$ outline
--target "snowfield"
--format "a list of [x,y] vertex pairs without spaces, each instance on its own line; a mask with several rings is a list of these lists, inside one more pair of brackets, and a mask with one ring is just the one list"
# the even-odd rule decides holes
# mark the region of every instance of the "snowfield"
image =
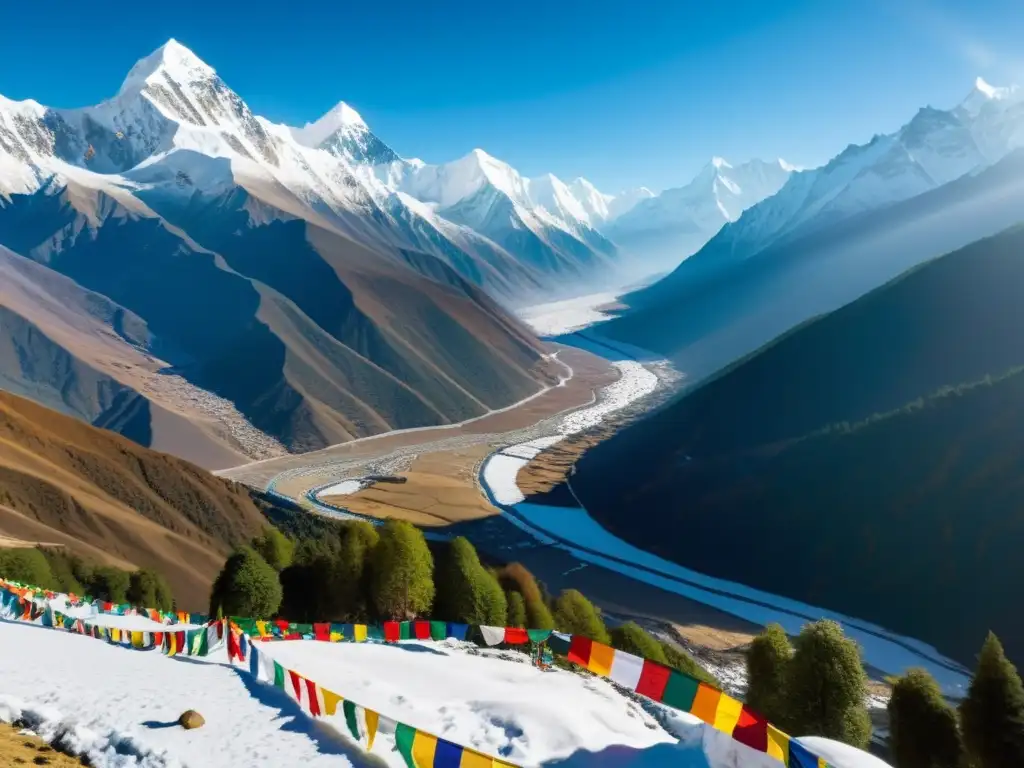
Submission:
[[[158,768],[244,766],[404,766],[383,718],[395,719],[518,765],[631,768],[671,765],[687,768],[780,768],[782,763],[742,745],[691,716],[618,690],[604,679],[557,669],[538,671],[519,653],[478,648],[450,640],[439,643],[407,642],[396,645],[329,643],[310,641],[256,643],[258,652],[361,704],[381,710],[381,729],[370,754],[348,737],[343,717],[310,719],[291,694],[250,678],[247,664],[229,665],[223,644],[207,657],[168,657],[155,650],[137,650],[38,625],[0,619],[0,722],[17,722],[63,750],[86,757],[95,768]],[[813,747],[833,760],[836,768],[886,768],[885,764],[848,747],[818,738]],[[196,709],[206,720],[205,726],[188,732],[175,724],[186,709]]]

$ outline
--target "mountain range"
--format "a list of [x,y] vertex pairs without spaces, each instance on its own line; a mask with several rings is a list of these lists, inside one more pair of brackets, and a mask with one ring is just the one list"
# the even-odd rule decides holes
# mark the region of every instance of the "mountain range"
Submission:
[[953,109],[922,108],[901,130],[850,146],[821,168],[791,173],[777,193],[751,206],[664,279],[623,299],[631,311],[603,326],[605,335],[670,355],[695,382],[814,315],[833,310],[918,263],[997,232],[1018,222],[1024,197],[1021,150],[1024,145],[1024,95],[1015,88],[996,88],[979,79],[970,94]]

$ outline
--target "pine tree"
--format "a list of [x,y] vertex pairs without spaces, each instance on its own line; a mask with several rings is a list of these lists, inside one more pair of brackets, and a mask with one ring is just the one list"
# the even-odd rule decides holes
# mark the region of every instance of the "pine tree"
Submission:
[[593,604],[578,591],[573,589],[562,591],[557,600],[555,606],[554,619],[555,627],[560,631],[576,635],[580,635],[605,644],[610,644],[611,640],[600,614]]
[[252,547],[271,567],[280,572],[292,564],[296,544],[277,528],[266,526],[260,535],[252,540]]
[[526,607],[524,599],[521,593],[515,590],[505,592],[508,605],[507,626],[515,628],[527,628]]
[[163,611],[171,611],[174,605],[173,594],[169,585],[162,575],[150,569],[140,569],[130,574],[127,595],[127,601],[136,607],[153,608]]
[[271,618],[277,611],[282,601],[282,589],[278,574],[259,554],[249,547],[241,547],[231,554],[226,561],[212,588],[210,613],[231,616],[266,619]]
[[829,619],[805,625],[795,642],[795,652],[788,666],[784,685],[785,709],[790,730],[801,735],[814,735],[834,739],[862,749],[868,745],[871,733],[871,723],[865,704],[866,694],[866,678],[858,646],[844,635],[841,625]]
[[439,568],[438,579],[438,614],[450,620],[472,624],[495,626],[504,626],[507,616],[507,604],[505,596],[497,580],[480,562],[475,549],[465,537],[458,537],[451,542]]
[[499,580],[506,592],[517,591],[522,595],[525,603],[527,628],[540,629],[553,629],[555,625],[551,611],[546,603],[541,589],[532,573],[520,563],[512,563],[499,570]]
[[364,521],[353,521],[344,525],[340,533],[340,548],[337,565],[331,585],[337,596],[337,607],[342,619],[355,622],[365,620],[369,613],[370,599],[371,564],[374,550],[379,542],[380,537],[374,526]]
[[85,586],[94,598],[116,604],[122,604],[128,602],[128,591],[130,584],[130,573],[111,566],[100,566],[93,569],[90,581]]
[[382,526],[380,540],[373,552],[372,565],[372,594],[374,606],[379,616],[388,619],[408,619],[429,613],[435,594],[433,575],[434,567],[433,559],[421,531],[408,522],[390,519]]
[[615,648],[626,652],[665,665],[669,664],[661,643],[633,621],[629,621],[610,630],[611,643]]
[[974,677],[969,687],[967,696],[960,705],[964,744],[967,752],[979,768],[1017,768],[1024,765],[1024,687],[1015,667],[1005,657],[1002,645],[996,636],[990,632],[980,653]]
[[748,685],[745,701],[754,710],[779,727],[785,727],[788,720],[785,709],[786,703],[784,688],[788,666],[794,652],[784,629],[779,624],[769,624],[753,641],[747,655],[746,664]]
[[890,745],[897,768],[960,768],[963,764],[963,747],[956,713],[942,695],[940,688],[928,672],[922,669],[911,669],[895,682],[888,706],[890,729]]

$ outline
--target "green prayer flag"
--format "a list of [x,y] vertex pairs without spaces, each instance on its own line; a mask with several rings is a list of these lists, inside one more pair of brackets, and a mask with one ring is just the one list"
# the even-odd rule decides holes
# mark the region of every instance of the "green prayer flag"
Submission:
[[396,728],[395,735],[396,747],[403,757],[408,768],[416,768],[413,756],[413,749],[416,733],[416,729],[406,724],[398,723]]
[[431,639],[437,641],[446,639],[447,633],[447,622],[431,621],[430,624]]
[[672,669],[662,699],[663,704],[685,711],[689,711],[695,699],[699,685],[697,680]]
[[546,641],[551,636],[552,632],[551,630],[537,629],[528,629],[527,634],[530,641],[536,643],[541,643]]
[[402,621],[404,622],[400,622],[399,629],[399,640],[407,640],[412,639],[411,622],[407,621]]
[[283,690],[285,687],[285,670],[281,664],[275,661],[274,662],[274,686]]
[[361,738],[356,717],[356,705],[347,699],[343,700],[343,711],[346,723],[350,733],[356,741],[360,741]]

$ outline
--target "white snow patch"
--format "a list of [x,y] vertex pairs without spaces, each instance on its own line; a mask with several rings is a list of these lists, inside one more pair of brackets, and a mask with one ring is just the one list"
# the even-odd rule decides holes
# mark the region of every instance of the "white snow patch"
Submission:
[[597,308],[614,302],[618,296],[614,293],[605,292],[587,295],[567,300],[542,304],[524,308],[518,312],[519,317],[539,336],[557,336],[576,331],[609,318]]
[[363,489],[364,483],[359,480],[345,480],[320,490],[316,495],[320,497],[346,495],[351,495]]

